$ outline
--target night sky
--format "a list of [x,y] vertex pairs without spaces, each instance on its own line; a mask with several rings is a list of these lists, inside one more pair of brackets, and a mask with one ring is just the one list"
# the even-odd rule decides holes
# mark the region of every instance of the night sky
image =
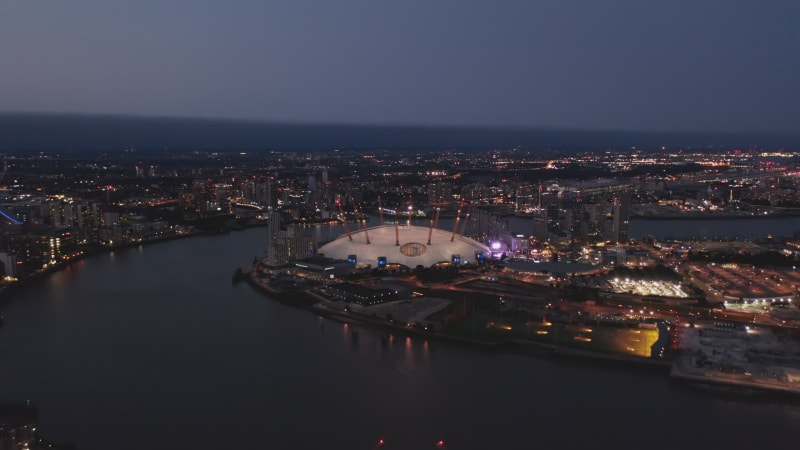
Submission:
[[0,2],[0,110],[8,112],[73,112],[263,120],[310,123],[556,127],[633,130],[796,132],[800,119],[800,1],[790,1],[526,0],[522,1],[406,0],[303,0],[281,1],[156,0],[122,1],[112,0],[14,1]]

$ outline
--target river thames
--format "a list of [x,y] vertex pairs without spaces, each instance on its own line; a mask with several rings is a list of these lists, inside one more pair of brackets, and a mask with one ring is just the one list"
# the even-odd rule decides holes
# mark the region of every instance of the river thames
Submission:
[[800,404],[757,402],[716,396],[671,383],[665,374],[588,363],[555,361],[484,351],[438,342],[402,338],[383,347],[379,331],[361,330],[358,341],[352,340],[347,326],[277,303],[245,284],[231,285],[234,268],[245,267],[266,248],[265,229],[257,228],[225,235],[195,237],[93,256],[16,293],[3,310],[6,326],[0,330],[0,400],[30,399],[40,407],[39,429],[50,441],[75,443],[79,450],[204,449],[372,449],[380,438],[392,449],[431,449],[442,438],[450,450],[516,448],[560,449],[583,448],[791,448],[800,436]]

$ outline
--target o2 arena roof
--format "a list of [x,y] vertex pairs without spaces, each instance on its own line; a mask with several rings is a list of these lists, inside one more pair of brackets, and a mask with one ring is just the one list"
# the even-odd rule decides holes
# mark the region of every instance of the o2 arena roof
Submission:
[[419,265],[428,267],[440,262],[452,262],[454,255],[459,255],[461,263],[476,261],[476,252],[487,257],[492,254],[490,249],[482,243],[456,234],[451,242],[452,233],[441,229],[409,225],[395,227],[395,225],[382,225],[350,232],[352,240],[345,234],[319,248],[318,253],[331,258],[346,260],[352,255],[356,256],[357,264],[377,266],[379,258],[385,257],[388,264],[397,263],[413,268]]

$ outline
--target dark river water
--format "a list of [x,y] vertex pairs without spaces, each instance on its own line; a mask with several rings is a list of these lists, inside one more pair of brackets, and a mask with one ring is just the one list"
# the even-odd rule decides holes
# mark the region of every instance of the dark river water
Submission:
[[345,325],[320,318],[308,312],[283,306],[244,284],[230,284],[235,267],[246,267],[265,247],[265,229],[252,229],[231,234],[172,241],[88,258],[34,286],[16,292],[12,301],[3,308],[5,327],[0,330],[0,400],[30,399],[40,407],[39,431],[50,440],[75,443],[80,450],[205,449],[372,449],[382,437],[392,449],[433,449],[440,438],[452,449],[673,448],[796,448],[800,432],[800,406],[791,403],[755,402],[712,395],[672,383],[665,374],[585,363],[553,361],[486,351],[417,339],[400,339],[383,347],[379,331],[363,330],[355,343]]

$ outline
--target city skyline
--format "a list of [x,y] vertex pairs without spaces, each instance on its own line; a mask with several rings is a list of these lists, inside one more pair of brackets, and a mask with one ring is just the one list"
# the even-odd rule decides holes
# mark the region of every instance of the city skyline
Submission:
[[72,0],[71,2],[0,2],[0,157],[0,356],[0,449],[348,448],[419,449],[708,447],[779,446],[796,439],[800,377],[800,105],[799,2],[730,0],[644,2],[631,0],[375,1]]
[[[435,448],[477,449],[512,446],[531,440],[527,425],[532,419],[559,431],[538,440],[570,448],[598,439],[594,434],[571,433],[576,423],[593,423],[613,440],[628,439],[632,448],[653,436],[648,426],[619,429],[620,421],[634,423],[653,402],[667,404],[678,428],[700,420],[681,413],[688,401],[711,428],[758,417],[775,443],[792,436],[800,383],[798,290],[800,257],[800,152],[767,150],[542,152],[515,149],[479,151],[147,151],[129,150],[87,152],[10,152],[3,155],[0,249],[0,352],[14,370],[3,371],[0,440],[31,448],[106,448],[111,441],[116,449],[253,447],[272,441],[274,447],[317,448],[320,434],[329,448]],[[693,389],[787,404],[765,418],[761,401],[729,412],[727,417],[703,411],[723,401],[693,395]],[[580,387],[581,408],[559,388],[520,393],[533,378],[535,385]],[[357,429],[332,420],[343,405],[352,408]],[[755,425],[726,435],[730,442],[750,438]],[[685,436],[665,432],[661,444],[682,445]],[[380,416],[373,411],[377,394],[390,405]],[[473,409],[453,407],[467,393]],[[531,413],[532,396],[549,407]],[[437,405],[440,413],[419,413],[425,404]],[[311,422],[318,433],[295,432]],[[578,369],[563,358],[586,360]],[[430,428],[438,415],[451,421]],[[507,392],[477,387],[503,385]],[[615,367],[592,368],[591,360]]]
[[87,0],[61,4],[12,3],[0,6],[0,55],[5,63],[0,98],[4,112],[75,113],[257,120],[287,123],[322,123],[427,126],[551,127],[575,129],[696,132],[795,132],[800,96],[792,78],[800,66],[792,21],[800,11],[795,2],[772,2],[768,5],[745,2],[674,2],[652,5],[626,1],[590,2],[420,3],[377,4],[354,1],[218,5],[212,2],[139,2],[135,5]]

